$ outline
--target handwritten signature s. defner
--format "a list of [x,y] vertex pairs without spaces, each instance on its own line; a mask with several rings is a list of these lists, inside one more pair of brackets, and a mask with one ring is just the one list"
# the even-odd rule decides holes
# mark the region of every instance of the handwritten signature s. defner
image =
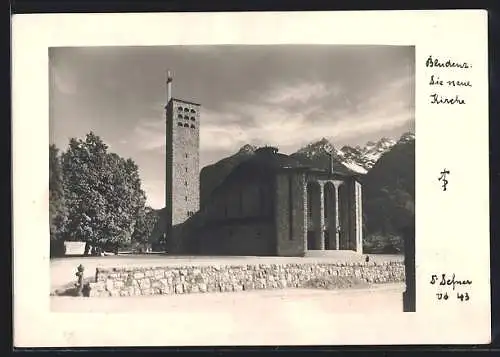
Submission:
[[450,279],[446,274],[441,274],[441,276],[436,275],[432,275],[431,278],[430,284],[432,285],[439,284],[437,285],[448,286],[452,286],[452,289],[455,290],[456,285],[471,285],[473,281],[469,280],[461,280],[456,278],[455,273],[453,273]]

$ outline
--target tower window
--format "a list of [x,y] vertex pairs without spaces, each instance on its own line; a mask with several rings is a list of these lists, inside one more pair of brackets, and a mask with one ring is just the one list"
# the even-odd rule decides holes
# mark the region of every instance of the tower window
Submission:
[[191,121],[195,121],[195,117],[192,116],[191,119]]
[[177,109],[180,111],[184,110],[183,109],[183,107],[179,106]]
[[185,201],[189,200],[188,199],[187,195],[186,197],[185,195]]
[[186,158],[188,158],[188,154],[186,152],[185,157]]
[[189,185],[188,184],[187,180],[186,182],[185,180],[185,186]]
[[190,127],[194,129],[195,128],[195,124],[194,126],[192,123]]
[[188,108],[184,108],[184,109],[185,112],[189,112],[189,109]]
[[196,113],[197,112],[193,109],[192,108],[190,112],[192,113]]
[[184,116],[185,121],[186,120],[189,120],[189,116],[185,115],[187,116]]
[[180,122],[179,121],[177,125],[181,127],[183,127],[183,124]]
[[189,124],[184,124],[184,127],[189,127]]
[[185,170],[186,174],[188,172],[188,168],[186,166]]
[[178,118],[181,119],[183,118],[183,115],[182,114],[178,114]]

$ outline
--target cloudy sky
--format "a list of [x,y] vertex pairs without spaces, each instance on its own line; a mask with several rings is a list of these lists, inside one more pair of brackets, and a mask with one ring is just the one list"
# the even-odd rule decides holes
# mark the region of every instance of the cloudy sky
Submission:
[[166,70],[170,69],[174,74],[173,97],[202,104],[201,120],[200,168],[234,153],[245,144],[278,146],[281,152],[290,153],[311,142],[326,137],[336,146],[365,144],[368,140],[379,140],[382,136],[396,138],[414,127],[414,48],[395,46],[361,46],[281,45],[277,46],[203,46],[52,48],[49,52],[50,74],[50,141],[62,149],[66,148],[70,137],[82,137],[91,130],[104,139],[112,151],[135,160],[139,166],[149,203],[156,209],[164,206],[165,159],[165,126],[164,115]]

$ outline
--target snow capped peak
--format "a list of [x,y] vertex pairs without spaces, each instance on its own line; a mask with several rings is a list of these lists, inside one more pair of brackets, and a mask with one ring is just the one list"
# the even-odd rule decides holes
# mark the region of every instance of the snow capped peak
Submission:
[[364,170],[366,172],[371,169],[381,156],[393,148],[396,144],[405,143],[415,138],[414,133],[406,133],[397,141],[391,138],[383,137],[377,141],[369,141],[363,146],[357,145],[354,147],[346,145],[340,150],[341,154],[338,155],[341,159],[344,165],[348,167],[352,170],[360,173]]
[[333,145],[328,139],[324,138],[320,140],[309,144],[297,151],[297,153],[304,154],[309,157],[311,157],[322,154],[327,153],[336,153],[336,151]]
[[407,143],[412,141],[415,140],[415,134],[412,132],[407,132],[403,134],[398,141],[398,143]]
[[258,147],[248,144],[246,144],[240,148],[238,152],[241,153],[253,153],[257,148]]
[[395,146],[396,141],[393,141],[395,140],[388,138],[384,137],[380,139],[377,144],[378,147],[392,147],[394,144]]

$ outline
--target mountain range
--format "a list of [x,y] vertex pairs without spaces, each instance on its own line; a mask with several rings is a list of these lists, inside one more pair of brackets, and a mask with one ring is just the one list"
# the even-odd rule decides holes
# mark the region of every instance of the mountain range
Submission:
[[[400,138],[396,140],[384,137],[377,141],[369,141],[363,146],[344,146],[338,150],[326,137],[311,143],[303,147],[290,155],[304,163],[319,168],[328,168],[329,162],[330,154],[333,153],[335,163],[341,171],[348,171],[353,173],[365,175],[369,172],[383,155],[388,152],[396,146],[402,145],[413,142],[416,139],[414,133],[408,132],[403,134]],[[200,175],[200,198],[202,205],[217,186],[221,184],[227,175],[231,172],[234,167],[252,156],[257,147],[249,144],[245,144],[236,153],[202,169]]]

